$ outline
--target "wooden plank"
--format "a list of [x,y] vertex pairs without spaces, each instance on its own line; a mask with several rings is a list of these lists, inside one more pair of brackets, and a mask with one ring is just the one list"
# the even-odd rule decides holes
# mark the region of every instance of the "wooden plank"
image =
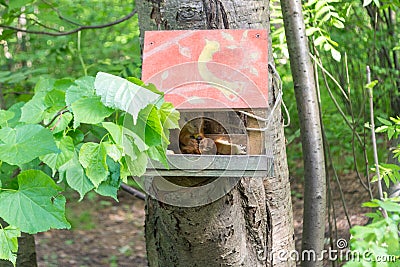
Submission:
[[169,171],[162,164],[156,161],[149,161],[145,177],[154,177],[158,176],[167,177],[230,177],[263,177],[272,176],[273,172],[273,158],[266,155],[258,155],[254,156],[248,155],[232,155],[224,156],[220,155],[216,156],[210,155],[168,155],[167,157],[170,167]]
[[273,172],[272,164],[269,171],[251,171],[245,170],[247,171],[242,171],[234,170],[236,171],[228,170],[206,170],[202,171],[194,170],[196,171],[190,170],[158,170],[152,169],[147,171],[144,177],[189,177],[221,177],[228,178],[247,177],[251,177],[255,178],[260,177],[270,177],[273,175],[269,175]]
[[[171,170],[230,170],[235,171],[250,170],[265,171],[269,170],[273,159],[266,155],[196,155],[188,154],[184,155],[178,154],[173,155],[167,155],[167,159]],[[153,169],[166,170],[165,166],[157,161],[150,160],[147,169]]]
[[[258,155],[265,154],[265,132],[250,130],[248,133],[249,144],[247,149],[247,153],[250,155]],[[264,122],[260,122],[256,119],[249,116],[247,116],[247,127],[250,128],[257,128],[255,129],[263,128],[265,123]],[[247,112],[253,113],[258,116],[264,118],[266,117],[266,111],[258,109],[257,110],[249,111]]]

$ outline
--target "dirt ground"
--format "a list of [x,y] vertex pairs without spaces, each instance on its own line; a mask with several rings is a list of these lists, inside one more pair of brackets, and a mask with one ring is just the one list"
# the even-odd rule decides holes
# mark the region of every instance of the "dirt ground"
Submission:
[[[82,267],[123,266],[138,267],[147,266],[144,233],[144,202],[132,196],[122,190],[119,194],[119,202],[106,198],[89,195],[88,199],[80,203],[76,203],[76,196],[68,204],[69,218],[73,226],[72,231],[60,230],[54,230],[36,235],[38,261],[39,267]],[[365,224],[367,220],[363,215],[367,210],[360,207],[361,203],[369,199],[366,192],[354,175],[343,175],[340,179],[350,219],[353,225]],[[296,248],[299,249],[301,244],[302,212],[303,202],[301,198],[303,191],[302,182],[298,179],[291,179],[292,189],[292,198],[294,213],[294,220],[296,243]],[[335,208],[335,213],[337,229],[337,238],[349,239],[349,227],[341,201],[338,187],[332,182],[332,189]],[[327,230],[326,237],[330,237]]]

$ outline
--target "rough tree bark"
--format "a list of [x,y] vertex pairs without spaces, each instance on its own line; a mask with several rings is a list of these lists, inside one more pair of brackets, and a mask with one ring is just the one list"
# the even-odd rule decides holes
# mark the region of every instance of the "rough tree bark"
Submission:
[[[301,2],[300,0],[281,0],[282,11],[283,15],[285,30],[290,58],[290,64],[293,77],[302,141],[302,147],[304,158],[304,163],[305,181],[303,226],[302,247],[302,251],[311,251],[320,256],[324,246],[326,199],[325,164],[324,152],[318,98],[317,99],[313,68],[309,54],[308,40],[306,35]],[[322,260],[316,261],[311,258],[310,260],[303,259],[302,266],[322,266]]]
[[[273,146],[274,160],[274,176],[263,179],[251,178],[243,178],[235,188],[219,200],[205,206],[190,208],[170,206],[151,198],[147,198],[146,213],[146,238],[149,266],[291,266],[295,266],[295,261],[283,261],[275,252],[283,249],[287,251],[294,250],[293,222],[291,201],[281,112],[279,104],[272,117],[271,128],[268,135]],[[136,0],[139,22],[142,33],[147,30],[200,29],[239,28],[243,29],[260,28],[269,29],[269,1],[256,0]],[[272,75],[269,76],[269,104],[271,110],[278,98],[279,90],[273,86]],[[268,61],[273,65],[272,52]]]

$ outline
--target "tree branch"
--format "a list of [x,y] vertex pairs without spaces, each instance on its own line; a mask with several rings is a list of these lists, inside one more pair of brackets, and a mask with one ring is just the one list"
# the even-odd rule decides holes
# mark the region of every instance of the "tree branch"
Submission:
[[60,11],[56,8],[50,3],[44,0],[42,0],[42,2],[48,5],[52,9],[54,10],[52,11],[55,11],[60,19],[72,24],[76,26],[82,26],[82,25],[71,20],[63,16]]
[[0,24],[0,28],[10,29],[11,30],[28,33],[33,34],[37,34],[53,36],[63,36],[73,34],[80,31],[84,30],[93,29],[99,29],[113,26],[120,23],[125,21],[131,18],[136,14],[136,10],[134,8],[129,14],[122,18],[109,23],[98,25],[84,25],[72,30],[63,32],[54,32],[38,31],[22,29],[17,27]]
[[58,117],[65,113],[70,112],[71,111],[64,109],[68,107],[64,107],[63,110],[62,110],[58,112],[57,113],[50,121],[50,122],[44,125],[45,128],[49,127]]
[[138,190],[134,188],[127,185],[128,184],[121,183],[121,189],[138,198],[142,200],[145,200],[146,195],[141,192]]
[[33,24],[36,24],[46,29],[51,30],[56,32],[60,32],[59,30],[48,26],[35,19],[28,18],[27,20],[31,20]]

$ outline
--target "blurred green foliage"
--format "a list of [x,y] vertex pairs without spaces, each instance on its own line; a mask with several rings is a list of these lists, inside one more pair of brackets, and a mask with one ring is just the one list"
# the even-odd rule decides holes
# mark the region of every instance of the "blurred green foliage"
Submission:
[[[353,172],[357,165],[360,173],[367,174],[366,162],[372,162],[372,151],[369,132],[365,125],[369,120],[369,111],[367,97],[364,87],[366,83],[366,65],[370,66],[372,70],[372,79],[379,81],[374,90],[375,115],[385,117],[398,115],[400,111],[399,99],[400,81],[399,43],[400,37],[400,29],[396,27],[400,22],[400,6],[399,1],[380,1],[379,9],[374,1],[324,0],[320,1],[308,0],[303,2],[303,7],[306,26],[306,32],[309,37],[309,44],[315,68],[318,72],[317,80],[320,99],[321,111],[327,145],[333,160],[327,165],[334,166],[340,173]],[[291,125],[284,130],[288,141],[288,161],[291,175],[300,178],[304,175],[298,167],[298,160],[302,158],[297,113],[289,65],[289,61],[279,1],[273,0],[271,4],[271,32],[274,56],[278,71],[283,79],[284,100],[291,115]],[[380,147],[379,153],[381,159],[385,159],[389,156],[385,144],[387,140],[383,138],[377,140]]]
[[[14,102],[29,100],[32,93],[30,90],[40,77],[65,78],[76,78],[87,74],[94,76],[99,70],[123,77],[135,76],[140,78],[141,54],[137,14],[133,18],[111,27],[86,30],[66,36],[51,36],[43,34],[33,34],[14,31],[0,26],[0,87],[4,100],[0,104],[2,108],[11,106]],[[9,1],[9,6],[5,5],[6,1],[0,1],[0,25],[12,26],[28,30],[55,33],[69,31],[84,25],[103,25],[122,18],[131,12],[134,8],[134,2],[127,0],[96,0],[92,1],[80,0],[72,2],[64,0],[58,1],[41,1]]]

